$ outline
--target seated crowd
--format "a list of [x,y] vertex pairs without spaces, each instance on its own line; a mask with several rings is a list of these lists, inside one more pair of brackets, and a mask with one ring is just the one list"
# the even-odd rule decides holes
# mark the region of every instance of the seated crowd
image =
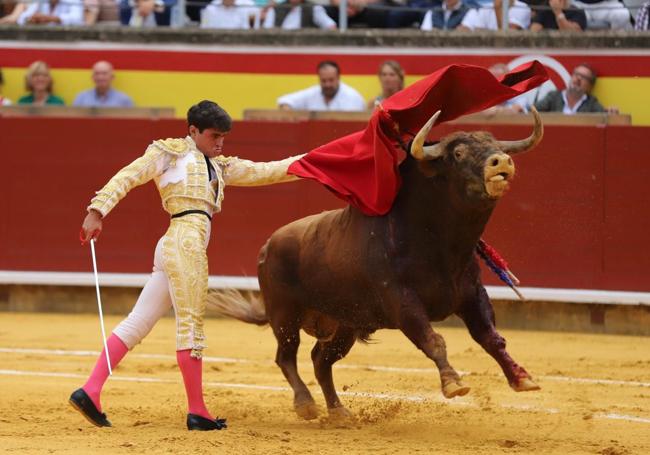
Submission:
[[[202,28],[221,29],[241,29],[278,28],[289,30],[304,28],[337,29],[339,19],[339,0],[185,0],[185,11],[179,11],[180,5],[177,0],[16,0],[2,3],[0,23],[81,25],[114,24],[136,27],[148,27],[195,24]],[[347,0],[347,23],[350,28],[419,28],[423,30],[496,30],[502,28],[503,2],[507,2],[508,29],[537,31],[548,29],[575,31],[590,29],[607,29],[622,30],[635,28],[647,30],[650,1],[635,0],[579,0]],[[631,11],[626,4],[635,6]]]
[[[91,76],[94,87],[78,93],[71,106],[82,107],[121,107],[126,108],[133,107],[134,103],[129,96],[113,88],[114,73],[112,64],[106,61],[98,61],[93,65]],[[54,93],[54,81],[49,66],[46,62],[38,60],[29,65],[25,74],[25,88],[26,94],[19,98],[16,104],[21,105],[32,105],[39,106],[52,105],[65,106],[65,101]],[[1,91],[4,80],[0,69],[0,106],[12,105],[12,101],[2,96]]]
[[[341,80],[341,69],[334,60],[324,60],[317,65],[316,72],[318,83],[310,87],[280,96],[277,100],[277,108],[285,110],[332,111],[367,111],[379,108],[382,101],[403,89],[405,85],[405,72],[396,60],[386,60],[380,64],[377,73],[380,90],[378,94],[366,101],[356,89]],[[614,107],[604,108],[591,93],[596,82],[596,72],[589,64],[584,63],[575,67],[565,89],[558,91],[550,80],[540,86],[522,95],[507,101],[486,111],[487,114],[496,113],[527,113],[533,105],[541,112],[560,112],[567,114],[598,112],[618,113],[618,109]],[[91,72],[92,87],[77,94],[71,105],[81,107],[133,107],[134,103],[128,95],[113,88],[112,84],[115,77],[113,66],[108,61],[98,61],[93,66]],[[42,105],[65,105],[65,101],[54,93],[54,82],[47,63],[39,60],[29,65],[25,74],[25,88],[27,93],[18,99],[17,104]],[[496,77],[500,77],[509,71],[507,65],[500,63],[490,66],[489,71]],[[0,107],[12,104],[10,100],[2,96],[3,77],[0,69]]]

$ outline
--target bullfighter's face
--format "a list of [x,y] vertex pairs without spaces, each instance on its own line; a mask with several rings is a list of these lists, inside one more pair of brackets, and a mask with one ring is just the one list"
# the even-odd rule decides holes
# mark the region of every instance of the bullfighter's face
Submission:
[[190,135],[194,141],[198,150],[206,156],[212,158],[222,154],[223,145],[227,132],[222,132],[214,128],[206,128],[201,133],[196,126],[191,125],[189,129]]

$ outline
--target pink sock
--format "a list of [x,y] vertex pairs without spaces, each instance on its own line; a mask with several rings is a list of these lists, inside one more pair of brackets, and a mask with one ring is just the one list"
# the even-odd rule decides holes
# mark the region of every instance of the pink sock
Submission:
[[177,352],[177,361],[182,374],[188,401],[188,413],[195,414],[213,420],[214,419],[207,409],[203,400],[202,383],[202,360],[190,356],[191,350],[182,350]]
[[[105,348],[100,355],[91,374],[86,383],[82,388],[89,396],[99,411],[101,412],[100,394],[103,386],[109,375],[108,366],[106,358]],[[127,353],[128,349],[122,340],[113,333],[107,340],[108,351],[112,369],[114,369]]]

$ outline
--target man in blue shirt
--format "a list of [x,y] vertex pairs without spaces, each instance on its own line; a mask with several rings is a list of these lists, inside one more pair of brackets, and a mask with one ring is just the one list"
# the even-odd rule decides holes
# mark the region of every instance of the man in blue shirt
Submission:
[[111,85],[114,78],[113,69],[112,65],[106,61],[98,61],[93,65],[92,74],[92,78],[95,85],[95,88],[84,91],[78,94],[73,102],[73,106],[86,107],[133,107],[133,102],[129,96],[112,88]]

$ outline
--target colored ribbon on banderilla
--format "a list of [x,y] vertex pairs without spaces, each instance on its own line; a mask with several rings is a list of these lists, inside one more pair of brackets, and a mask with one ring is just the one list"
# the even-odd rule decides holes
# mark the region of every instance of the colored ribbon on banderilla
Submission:
[[477,254],[481,257],[487,266],[506,284],[514,291],[521,300],[525,300],[524,296],[520,292],[517,287],[520,283],[516,276],[509,270],[507,262],[501,257],[495,249],[486,243],[483,239],[479,239],[476,249]]

